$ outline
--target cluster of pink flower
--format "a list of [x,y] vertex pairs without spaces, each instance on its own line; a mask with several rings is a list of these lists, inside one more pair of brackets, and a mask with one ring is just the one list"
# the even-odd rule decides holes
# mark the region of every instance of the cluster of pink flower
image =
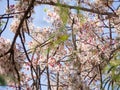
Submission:
[[[10,5],[9,9],[6,11],[8,14],[12,14],[14,16],[13,21],[11,24],[10,29],[11,31],[15,33],[17,29],[21,19],[22,19],[23,16],[25,11],[26,11],[26,10],[28,6],[28,2],[19,3],[21,2],[17,3],[16,5]],[[25,21],[22,26],[23,27],[23,31],[27,32],[27,28],[26,30],[27,27]],[[8,11],[9,11],[9,12],[8,13]]]
[[[48,22],[50,22],[53,27],[44,27],[46,28],[37,27],[30,21],[29,23],[23,22],[22,29],[23,34],[25,31],[26,33],[29,27],[29,36],[33,38],[32,39],[28,44],[28,58],[27,58],[29,62],[26,61],[24,56],[20,51],[18,48],[14,47],[14,51],[15,55],[14,58],[17,67],[19,71],[21,68],[24,69],[23,73],[20,73],[22,82],[24,82],[21,84],[28,84],[29,80],[36,79],[38,78],[36,73],[38,65],[42,71],[47,66],[49,70],[51,75],[49,76],[55,75],[59,72],[59,78],[60,78],[59,82],[64,84],[70,87],[66,87],[72,90],[77,90],[82,84],[87,85],[93,80],[93,84],[99,80],[100,80],[100,77],[98,67],[102,62],[102,66],[101,68],[103,69],[110,57],[111,52],[118,46],[120,42],[111,36],[113,35],[112,31],[108,30],[104,31],[105,29],[101,27],[104,26],[104,22],[108,24],[108,20],[104,21],[101,20],[108,18],[104,15],[103,19],[95,14],[94,13],[100,13],[100,15],[104,14],[108,8],[106,5],[107,2],[104,0],[93,0],[83,0],[83,4],[90,5],[91,3],[91,8],[95,7],[94,9],[90,9],[80,8],[87,11],[91,11],[88,13],[85,12],[83,15],[80,11],[80,16],[75,12],[70,9],[74,6],[64,6],[66,5],[64,1],[68,1],[66,0],[61,0],[62,5],[59,7],[60,6],[56,3],[52,3],[58,1],[56,0],[52,0],[53,2],[48,1],[50,0],[41,1],[43,0],[39,0],[37,1],[46,4],[51,4],[56,5],[51,8],[51,9],[46,11],[47,17],[46,16]],[[5,12],[10,13],[14,13],[14,16],[13,21],[11,25],[11,31],[15,33],[17,29],[21,19],[28,6],[28,4],[29,0],[22,0],[24,1],[15,5],[10,5],[9,9]],[[10,54],[8,54],[0,58],[0,73],[4,74],[13,72],[14,69],[9,58]],[[1,49],[0,55],[4,55],[4,53],[8,51],[11,45],[10,41],[2,38],[0,38],[0,51]],[[117,34],[120,34],[120,28],[118,23],[119,17],[112,18],[112,23],[116,30]],[[65,12],[65,13],[59,10],[62,6],[66,8],[70,8],[69,10]],[[120,9],[116,12],[119,16],[120,14]],[[35,73],[30,70],[31,66],[33,70],[34,69],[35,69]],[[61,16],[59,12],[60,11],[65,17],[61,17]],[[108,5],[112,5],[112,0],[109,3],[108,1]],[[28,72],[32,72],[33,76],[33,77],[29,75],[30,73]],[[23,68],[21,65],[22,61],[24,61]],[[93,12],[90,17],[90,15],[87,15]],[[75,0],[71,0],[72,3]],[[66,15],[66,14],[70,14],[71,15]],[[26,71],[27,69],[27,73],[26,75]],[[100,12],[96,12],[99,11],[100,9]],[[66,21],[62,20],[65,19]],[[110,30],[111,28],[108,27]],[[66,88],[63,89],[66,90]],[[85,82],[87,81],[88,83]]]
[[[0,51],[1,49],[0,55],[3,55],[5,56],[0,57],[0,74],[7,75],[8,73],[8,75],[13,73],[14,71],[15,73],[14,67],[12,63],[12,60],[10,59],[11,57],[10,58],[10,53],[6,55],[3,54],[5,54],[10,48],[11,44],[10,40],[2,38],[1,36],[0,39]],[[24,62],[25,56],[20,52],[21,51],[17,49],[15,45],[14,50],[14,55],[15,53],[14,57],[15,63],[17,67],[18,70],[22,69],[21,68],[22,62]]]

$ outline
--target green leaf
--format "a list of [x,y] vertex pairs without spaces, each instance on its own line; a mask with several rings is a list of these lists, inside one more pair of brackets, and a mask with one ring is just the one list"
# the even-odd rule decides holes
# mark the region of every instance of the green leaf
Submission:
[[60,35],[54,43],[54,45],[59,44],[67,40],[69,36],[70,35],[61,35],[61,37]]
[[6,82],[3,76],[1,74],[0,77],[0,85],[5,86],[6,84]]
[[1,26],[6,23],[3,21],[1,21],[0,23],[0,27]]
[[1,28],[0,30],[0,34],[2,32]]
[[46,8],[44,8],[44,12],[47,12],[49,10]]
[[65,8],[61,6],[60,5],[60,10],[59,14],[61,19],[63,23],[64,26],[67,22],[69,17],[69,8]]
[[120,65],[120,60],[111,60],[110,63],[110,65],[115,66],[116,66]]
[[120,75],[113,75],[112,78],[114,80],[117,82],[120,82]]
[[61,41],[66,41],[68,39],[68,35],[62,35],[60,38]]
[[2,26],[2,23],[0,23],[0,26]]

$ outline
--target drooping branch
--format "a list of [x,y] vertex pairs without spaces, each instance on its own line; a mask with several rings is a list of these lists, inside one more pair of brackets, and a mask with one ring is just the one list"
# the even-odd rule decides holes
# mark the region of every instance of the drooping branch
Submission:
[[14,58],[14,53],[15,55],[14,50],[12,50],[10,54],[11,61],[13,65],[15,71],[17,75],[18,85],[18,89],[21,90],[21,85],[20,81],[21,81],[19,72],[16,65]]
[[59,6],[67,8],[80,10],[84,11],[98,14],[103,15],[105,15],[117,17],[119,16],[115,14],[116,13],[110,12],[101,12],[97,10],[87,8],[78,6],[74,6],[65,4],[57,3],[50,1],[52,2],[46,2],[36,1],[37,4],[44,4],[48,5]]
[[30,11],[34,4],[35,0],[32,0],[30,3],[30,4],[28,8],[24,14],[23,18],[22,18],[18,27],[15,34],[12,44],[10,49],[12,49],[15,43],[17,38],[20,33],[20,30],[23,23]]
[[[46,67],[47,72],[47,76],[48,86],[48,90],[53,90],[51,89],[50,78],[49,69],[48,64]],[[47,63],[48,63],[49,56],[49,52],[48,50],[47,57]]]
[[[0,37],[1,35],[5,30],[8,24],[9,20],[9,19],[8,17],[5,25],[3,29],[0,33]],[[9,0],[7,0],[7,7],[9,10]],[[9,15],[8,16],[9,18]]]

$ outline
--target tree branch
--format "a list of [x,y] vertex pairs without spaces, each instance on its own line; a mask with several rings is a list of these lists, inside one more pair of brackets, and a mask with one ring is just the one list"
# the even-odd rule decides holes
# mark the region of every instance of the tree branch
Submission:
[[105,15],[117,17],[119,16],[111,12],[101,12],[97,10],[86,8],[78,6],[74,6],[65,4],[55,3],[51,1],[52,2],[46,2],[36,1],[37,4],[44,4],[56,6],[59,6],[72,9],[76,9],[79,10],[77,9],[84,11],[98,14],[103,15]]

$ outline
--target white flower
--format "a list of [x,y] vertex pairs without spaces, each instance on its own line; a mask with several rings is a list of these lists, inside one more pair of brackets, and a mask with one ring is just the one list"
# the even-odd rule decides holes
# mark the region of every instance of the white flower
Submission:
[[14,18],[12,23],[10,27],[10,30],[15,33],[16,33],[16,31],[20,22],[21,21],[17,18]]
[[[13,74],[11,73],[15,72],[13,63],[12,62],[10,58],[10,53],[6,55],[3,54],[5,53],[9,50],[11,45],[10,40],[2,38],[1,36],[0,38],[0,51],[1,49],[0,55],[2,55],[4,56],[0,57],[0,74],[6,74],[4,75],[9,74]],[[21,68],[21,61],[22,63],[25,58],[24,55],[20,52],[21,51],[16,48],[16,47],[12,48],[14,49],[14,55],[15,53],[14,58],[14,60],[18,70],[18,72]]]

